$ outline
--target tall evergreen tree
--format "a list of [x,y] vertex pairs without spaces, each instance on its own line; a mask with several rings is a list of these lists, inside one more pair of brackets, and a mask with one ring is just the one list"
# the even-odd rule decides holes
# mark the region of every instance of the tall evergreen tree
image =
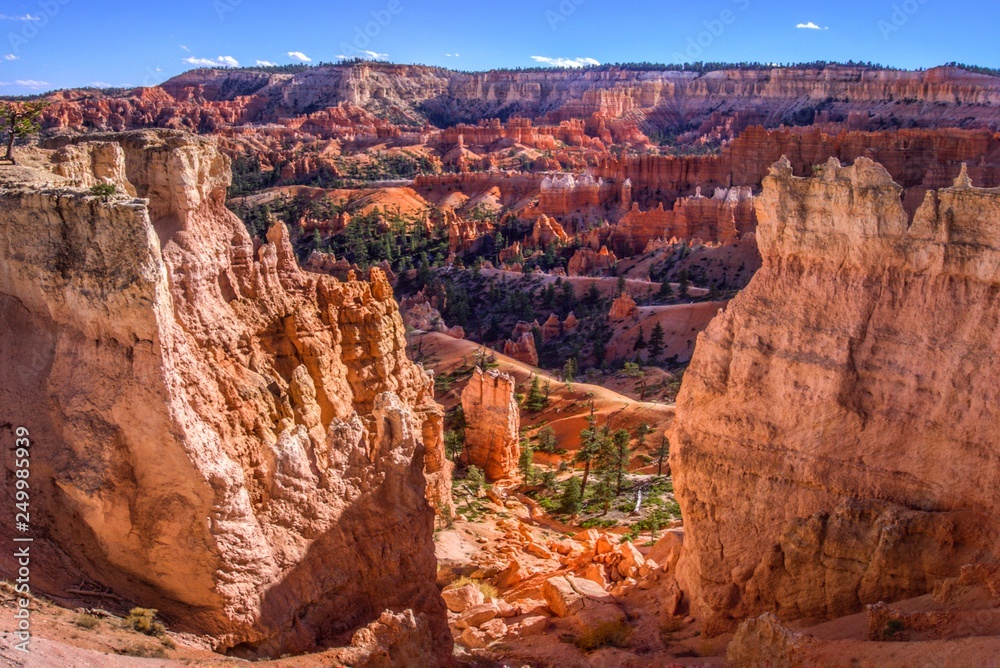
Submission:
[[649,356],[649,360],[653,362],[657,361],[663,352],[664,348],[665,334],[664,330],[660,322],[657,322],[651,333],[648,345]]

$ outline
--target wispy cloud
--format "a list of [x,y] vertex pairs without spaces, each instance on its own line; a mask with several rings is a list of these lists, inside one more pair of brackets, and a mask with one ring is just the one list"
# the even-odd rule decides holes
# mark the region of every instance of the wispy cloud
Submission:
[[452,54],[453,53],[445,53],[447,54],[443,54],[447,57],[456,57],[454,58],[460,57],[460,54],[456,53]]
[[256,60],[256,66],[263,67],[273,67],[277,65],[276,63],[265,60]]
[[595,59],[587,57],[581,58],[554,58],[539,56],[531,56],[532,59],[539,63],[559,68],[581,68],[591,66],[598,66],[602,64]]
[[302,52],[298,51],[287,52],[287,56],[293,60],[300,62],[310,62],[313,60]]
[[111,83],[100,81],[95,81],[88,84],[92,87],[97,88],[109,88],[113,87]]
[[182,44],[177,46],[181,49],[186,52],[189,52],[190,54],[190,48],[185,45]]
[[821,30],[825,30],[829,27],[822,27],[811,21],[806,23],[800,23],[795,26],[798,29]]
[[385,59],[390,55],[386,53],[382,53],[370,50],[363,50],[360,52],[373,59]]
[[7,61],[12,61],[19,60],[18,56],[14,54],[7,54],[3,56],[3,59]]
[[47,87],[50,85],[49,82],[44,81],[32,80],[15,80],[14,84],[22,87],[34,89],[39,89]]
[[192,57],[184,58],[183,62],[193,65],[203,67],[240,67],[239,62],[231,56],[220,56],[215,59],[202,58]]
[[0,20],[21,21],[36,21],[41,20],[41,17],[29,14],[19,15],[14,15],[0,14]]

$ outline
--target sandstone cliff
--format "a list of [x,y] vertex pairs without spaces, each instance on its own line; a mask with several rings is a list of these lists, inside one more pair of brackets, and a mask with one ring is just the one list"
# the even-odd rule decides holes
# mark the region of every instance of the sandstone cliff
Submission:
[[[85,183],[83,164],[95,159],[126,194],[103,201],[78,190],[9,185],[0,190],[0,410],[5,431],[23,424],[32,435],[32,519],[39,553],[32,582],[37,591],[57,594],[73,587],[105,588],[130,603],[158,608],[173,626],[212,635],[220,649],[246,656],[273,656],[338,643],[388,610],[410,609],[433,641],[415,661],[435,661],[451,653],[444,606],[434,586],[433,511],[425,500],[425,463],[440,505],[451,504],[441,441],[441,409],[433,402],[431,378],[406,358],[403,326],[386,277],[374,269],[368,282],[344,282],[298,269],[283,225],[275,226],[257,253],[242,223],[224,208],[230,163],[209,140],[163,131],[104,136],[98,148],[85,143],[63,152],[66,172]],[[5,538],[14,534],[9,513],[0,523]],[[14,452],[5,448],[5,466],[10,476]]]
[[[515,115],[558,123],[568,121],[580,124],[575,142],[570,127],[555,133],[568,143],[582,143],[583,119],[589,119],[591,133],[608,139],[642,139],[641,131],[618,129],[618,137],[611,137],[616,124],[607,120],[623,117],[661,127],[692,124],[707,132],[732,118],[737,132],[755,123],[771,127],[806,116],[805,120],[846,117],[860,111],[870,125],[975,126],[998,127],[994,108],[1000,101],[1000,83],[996,78],[947,67],[915,72],[879,70],[864,67],[786,68],[718,70],[705,73],[611,68],[586,70],[458,72],[432,67],[378,63],[309,67],[289,75],[249,70],[193,70],[166,81],[160,87],[135,89],[122,96],[107,96],[84,90],[51,95],[59,103],[45,114],[48,127],[119,129],[168,125],[207,133],[233,125],[296,119],[292,126],[329,136],[330,130],[357,124],[373,135],[384,131],[377,117],[391,115],[411,123],[432,121],[443,126]],[[530,138],[514,129],[510,134],[517,139]],[[885,105],[892,100],[907,100],[907,104]]]
[[965,564],[1000,558],[1000,505],[995,489],[1000,471],[998,452],[1000,345],[998,338],[1000,267],[1000,190],[972,188],[964,171],[953,187],[929,192],[911,220],[900,202],[901,189],[880,165],[861,157],[849,168],[831,159],[814,178],[797,178],[785,159],[773,167],[757,200],[758,236],[763,265],[750,284],[700,336],[679,396],[671,464],[685,523],[684,555],[678,568],[680,580],[697,610],[715,614],[718,620],[775,611],[782,617],[836,616],[858,611],[863,604],[923,593]]

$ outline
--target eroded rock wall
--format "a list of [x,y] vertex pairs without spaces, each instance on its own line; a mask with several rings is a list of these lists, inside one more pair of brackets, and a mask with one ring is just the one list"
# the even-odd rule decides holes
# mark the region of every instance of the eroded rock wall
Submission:
[[996,382],[1000,362],[1000,190],[973,188],[963,171],[953,187],[929,192],[911,221],[900,202],[901,189],[880,165],[861,157],[849,168],[832,159],[815,178],[798,178],[784,159],[773,167],[756,202],[763,269],[700,336],[678,399],[671,463],[685,524],[684,555],[678,568],[681,582],[697,610],[722,618],[739,618],[774,610],[780,617],[837,616],[858,611],[863,604],[924,593],[939,579],[955,575],[963,564],[1000,558],[1000,498],[994,493],[1000,474],[1000,389]]
[[[257,253],[242,223],[224,207],[230,164],[210,140],[161,130],[101,137],[100,155],[119,152],[103,163],[125,166],[127,180],[143,200],[124,196],[104,201],[77,190],[41,190],[14,185],[0,190],[0,413],[6,430],[22,424],[32,432],[33,517],[38,549],[48,554],[33,574],[36,590],[57,594],[72,586],[104,587],[128,602],[159,609],[174,626],[213,635],[220,648],[248,656],[277,655],[338,643],[388,610],[413,610],[435,638],[425,658],[448,656],[451,645],[443,604],[434,585],[433,512],[425,498],[424,464],[439,478],[448,473],[439,460],[441,422],[429,376],[405,357],[404,327],[385,275],[373,269],[368,281],[342,282],[298,269],[283,225],[274,227]],[[0,527],[5,537],[14,533],[5,514]],[[13,455],[5,449],[9,476]],[[430,486],[444,495],[440,479]],[[71,155],[94,155],[83,147]]]

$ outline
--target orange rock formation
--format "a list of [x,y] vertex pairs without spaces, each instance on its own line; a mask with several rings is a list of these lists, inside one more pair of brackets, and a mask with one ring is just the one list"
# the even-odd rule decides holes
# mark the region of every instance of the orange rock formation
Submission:
[[997,560],[1000,509],[994,483],[1000,476],[997,452],[1000,398],[995,380],[1000,371],[997,286],[1000,282],[1000,191],[972,187],[964,170],[952,187],[929,192],[911,220],[900,200],[901,189],[882,166],[862,157],[848,168],[831,159],[816,177],[799,179],[786,159],[773,166],[757,204],[762,269],[701,336],[678,399],[671,463],[685,523],[684,554],[677,569],[696,610],[734,619],[773,610],[783,617],[838,616],[858,611],[862,605],[928,592],[937,580],[956,575],[964,564]]
[[505,340],[503,354],[518,360],[531,366],[537,366],[539,361],[538,355],[533,333],[532,331],[523,331],[518,334],[516,331],[513,339]]
[[[451,505],[441,437],[441,415],[429,376],[406,358],[403,324],[383,272],[373,269],[368,282],[345,283],[298,269],[283,224],[273,227],[257,253],[243,225],[224,205],[230,163],[210,141],[164,130],[103,137],[102,154],[125,166],[118,190],[140,194],[101,200],[84,191],[11,185],[0,190],[0,265],[0,318],[9,330],[0,340],[0,399],[8,422],[27,427],[32,438],[32,510],[37,548],[46,556],[31,574],[35,591],[65,591],[83,580],[162,612],[176,627],[214,636],[217,646],[248,656],[273,656],[315,648],[377,620],[385,610],[407,610],[427,641],[417,662],[438,663],[451,655],[443,603],[434,585],[433,513],[424,493]],[[9,514],[0,523],[5,538],[15,535]],[[12,476],[13,450],[8,450],[4,465]]]
[[605,247],[602,246],[599,252],[588,248],[582,248],[576,251],[568,263],[567,272],[569,276],[602,276],[607,274],[617,262],[617,257]]
[[465,456],[470,464],[476,465],[484,471],[488,480],[495,481],[516,477],[520,451],[519,440],[520,418],[519,409],[515,396],[515,381],[510,375],[492,370],[485,373],[477,367],[462,393],[461,401],[466,421],[466,443]]

